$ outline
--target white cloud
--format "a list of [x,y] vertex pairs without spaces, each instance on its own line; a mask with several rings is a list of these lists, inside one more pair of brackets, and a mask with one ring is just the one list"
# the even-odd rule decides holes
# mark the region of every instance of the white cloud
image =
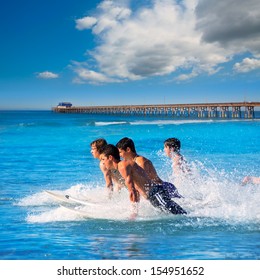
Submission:
[[249,58],[245,58],[241,63],[236,63],[233,68],[237,72],[244,73],[252,71],[258,69],[260,69],[260,59]]
[[[88,73],[83,80],[87,82],[98,82],[97,73],[101,74],[102,82],[137,80],[155,76],[175,75],[176,71],[185,70],[185,74],[180,75],[177,80],[187,80],[202,74],[212,75],[222,69],[224,63],[229,62],[236,53],[250,50],[256,53],[260,39],[256,40],[250,45],[241,40],[239,46],[227,36],[228,44],[224,44],[225,38],[218,36],[217,30],[214,37],[209,38],[207,24],[214,32],[214,24],[218,24],[217,15],[225,12],[227,20],[229,14],[234,15],[232,10],[236,5],[234,0],[221,0],[217,1],[209,0],[185,0],[181,1],[175,0],[154,0],[147,5],[140,6],[135,10],[129,10],[128,1],[111,1],[105,0],[97,8],[92,27],[93,34],[99,39],[97,47],[89,53],[95,65],[95,72],[89,68],[85,68]],[[229,22],[228,28],[231,34],[238,21],[234,18],[233,22]],[[255,4],[252,9],[248,5],[247,10],[251,11],[257,23],[258,19],[254,16],[259,12],[254,12]],[[212,20],[208,15],[213,15],[217,7],[218,13]],[[226,26],[219,26],[219,30],[225,31]],[[251,31],[251,38],[256,39],[255,33]],[[259,3],[254,0],[248,0],[252,3]],[[244,26],[244,35],[248,26]],[[250,25],[252,31],[255,23]],[[223,12],[221,8],[228,6]],[[82,74],[82,64],[81,71],[74,71]]]
[[196,71],[194,71],[188,74],[182,74],[175,78],[176,81],[183,81],[190,80],[190,79],[195,77],[199,75],[200,74],[196,73]]
[[119,82],[118,80],[114,79],[102,74],[102,73],[95,72],[95,71],[84,68],[84,66],[79,63],[78,62],[76,68],[74,65],[74,71],[77,75],[77,77],[78,78],[74,79],[74,83],[85,83],[87,82],[92,84],[96,84],[109,83],[114,82],[112,83]]
[[89,16],[79,19],[76,20],[76,28],[80,30],[89,29],[89,28],[93,28],[93,33],[98,34],[99,34],[104,31],[109,29],[115,27],[119,21],[123,20],[129,17],[131,13],[130,9],[120,4],[120,1],[117,2],[117,4],[112,1],[107,0],[100,3],[97,8],[99,14],[98,14],[97,18],[95,17],[89,17]]
[[79,30],[89,29],[93,27],[92,26],[96,24],[97,20],[96,18],[92,17],[83,17],[85,18],[77,19],[76,22],[76,28]]
[[54,79],[59,78],[59,75],[52,72],[47,71],[43,72],[37,73],[37,78],[44,79]]

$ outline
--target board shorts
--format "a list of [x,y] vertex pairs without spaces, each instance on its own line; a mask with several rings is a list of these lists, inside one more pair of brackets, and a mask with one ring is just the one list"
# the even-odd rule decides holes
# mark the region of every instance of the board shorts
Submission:
[[175,215],[180,214],[187,214],[187,212],[179,205],[174,201],[171,198],[166,188],[165,188],[161,185],[156,185],[151,188],[148,194],[148,199],[153,206],[160,209],[162,211],[167,213],[171,213]]
[[171,198],[183,198],[183,196],[179,194],[179,193],[176,187],[171,183],[167,182],[163,182],[162,185],[163,188],[167,190]]

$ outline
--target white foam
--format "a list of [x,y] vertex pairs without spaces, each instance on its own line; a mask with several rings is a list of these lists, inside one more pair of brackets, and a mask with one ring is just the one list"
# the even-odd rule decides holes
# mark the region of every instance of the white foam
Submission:
[[197,217],[206,217],[215,218],[233,221],[251,221],[256,222],[260,217],[259,201],[260,197],[260,187],[256,185],[246,186],[242,186],[240,181],[239,181],[228,174],[223,173],[225,172],[210,169],[206,169],[206,174],[204,169],[204,174],[197,173],[190,178],[186,177],[175,179],[176,186],[180,192],[185,198],[182,206],[188,211],[190,216]]
[[163,120],[157,119],[159,120],[151,120],[143,121],[145,120],[130,122],[131,125],[174,125],[193,124],[210,123],[214,123],[233,122],[245,122],[260,121],[259,119],[252,119],[254,120],[248,119],[179,119]]
[[44,191],[38,193],[31,195],[30,195],[21,199],[17,204],[19,206],[25,206],[23,207],[30,206],[38,206],[43,205],[50,204],[54,201],[49,197],[48,197]]
[[128,122],[122,121],[115,121],[111,122],[95,122],[95,126],[103,126],[116,125],[129,124]]
[[75,220],[73,221],[81,220],[81,217],[69,211],[67,211],[63,208],[61,207],[57,207],[57,208],[49,210],[43,211],[42,213],[38,214],[29,214],[27,218],[27,221],[31,223],[42,223],[62,221],[70,221]]
[[160,120],[142,121],[130,122],[131,125],[178,125],[185,124],[202,123],[211,123],[214,121],[210,119],[206,120]]
[[[184,198],[174,200],[179,204],[188,212],[188,217],[197,218],[206,218],[219,219],[229,223],[246,222],[251,222],[255,223],[260,221],[260,210],[259,206],[260,196],[260,186],[252,185],[242,186],[240,181],[237,180],[235,174],[225,174],[225,172],[207,168],[201,163],[196,162],[192,167],[192,176],[180,176],[176,177],[170,176],[166,180],[174,183]],[[78,206],[78,210],[83,211],[89,217],[94,219],[125,220],[129,219],[131,211],[129,196],[127,189],[122,190],[121,193],[114,193],[113,198],[109,200],[103,186],[78,184],[64,190],[51,190],[64,195],[66,194],[85,200],[96,203],[98,207],[82,206]],[[17,205],[27,207],[32,214],[28,215],[27,222],[37,223],[59,221],[76,221],[86,219],[84,217],[60,207],[61,202],[57,201],[49,196],[44,192],[40,192],[24,198]],[[163,219],[167,216],[156,209],[147,201],[142,199],[139,206],[139,220]],[[34,210],[37,205],[37,211]]]
[[[45,205],[43,212],[28,215],[27,220],[28,222],[39,223],[59,221],[74,221],[83,220],[87,217],[94,219],[124,220],[128,220],[130,216],[130,204],[128,192],[126,189],[118,193],[114,193],[112,199],[108,199],[107,195],[103,188],[90,188],[87,186],[81,185],[77,185],[63,191],[54,191],[60,194],[67,194],[75,196],[81,199],[88,199],[88,201],[96,202],[96,206],[91,207],[79,205],[77,206],[67,206],[72,209],[76,209],[79,213],[73,212],[68,209],[61,207],[59,201],[54,200],[45,193],[41,193],[30,196],[22,200],[19,204],[21,206],[41,206]],[[142,201],[142,206],[139,212],[139,219],[146,219],[155,218],[158,216],[158,212],[146,201]],[[84,215],[80,215],[79,212],[84,213]],[[46,205],[50,205],[46,210]],[[52,208],[56,205],[55,209]]]
[[177,125],[190,124],[211,123],[233,122],[245,122],[260,121],[259,119],[252,119],[254,120],[248,119],[170,119],[166,120],[158,119],[156,120],[144,120],[128,122],[129,121],[118,121],[100,122],[94,122],[95,126],[100,126],[121,125],[132,125],[136,126],[145,125]]

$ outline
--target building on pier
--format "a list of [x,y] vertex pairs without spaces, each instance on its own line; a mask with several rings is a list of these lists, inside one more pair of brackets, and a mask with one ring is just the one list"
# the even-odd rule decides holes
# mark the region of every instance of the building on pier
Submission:
[[72,107],[72,103],[68,102],[60,102],[57,107],[58,109],[62,109],[71,108]]

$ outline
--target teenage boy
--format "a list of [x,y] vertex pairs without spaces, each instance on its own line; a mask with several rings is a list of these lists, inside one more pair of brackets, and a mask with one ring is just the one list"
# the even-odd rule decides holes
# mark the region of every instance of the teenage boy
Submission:
[[172,160],[173,166],[173,171],[175,175],[177,175],[181,173],[190,173],[190,170],[188,166],[186,161],[180,152],[181,147],[181,143],[179,139],[175,138],[169,138],[164,141],[164,151],[167,156]]
[[175,214],[187,214],[185,210],[171,199],[167,190],[160,184],[154,184],[150,178],[149,178],[144,169],[139,166],[136,162],[132,161],[120,160],[119,150],[116,146],[109,144],[102,149],[100,158],[102,163],[107,170],[111,170],[112,173],[118,170],[124,179],[129,192],[130,201],[132,202],[133,210],[131,217],[133,219],[137,216],[138,212],[138,203],[140,200],[140,195],[144,198],[149,200],[152,205],[160,209],[165,212]]
[[153,184],[162,185],[162,187],[166,189],[169,193],[171,198],[180,198],[182,197],[178,192],[177,188],[171,183],[167,182],[164,182],[158,175],[151,161],[148,159],[144,157],[137,154],[135,146],[133,140],[127,137],[123,137],[116,145],[119,151],[120,157],[127,161],[131,161],[131,160],[138,164],[141,168],[143,168],[146,173],[152,182]]
[[[120,191],[122,187],[125,187],[125,183],[123,178],[122,177],[119,172],[112,173],[110,170],[106,169],[104,165],[100,161],[99,166],[101,171],[102,171],[105,181],[106,185],[106,189],[108,190],[108,195],[110,199],[112,196],[113,191]],[[90,143],[91,149],[91,153],[93,157],[98,159],[100,160],[100,151],[107,145],[107,141],[102,138],[100,138],[95,140]]]

